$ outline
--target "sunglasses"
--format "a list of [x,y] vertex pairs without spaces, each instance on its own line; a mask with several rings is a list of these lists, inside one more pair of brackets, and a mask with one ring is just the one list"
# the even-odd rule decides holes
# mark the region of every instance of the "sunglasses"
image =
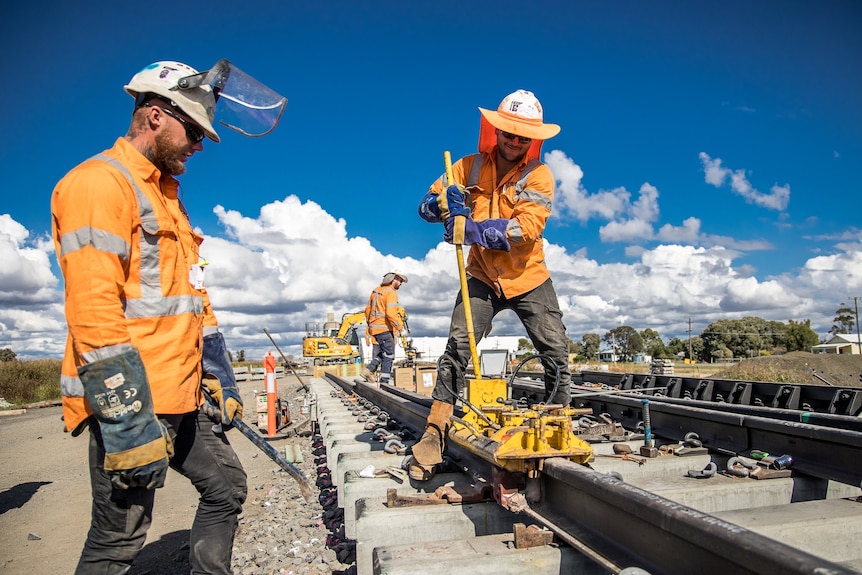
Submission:
[[[198,127],[176,114],[166,107],[158,106],[164,113],[178,121],[182,125],[189,140],[194,144],[201,142],[205,136],[204,132]],[[151,104],[147,104],[148,106],[152,106]]]
[[511,141],[518,141],[522,144],[528,144],[532,142],[532,138],[529,138],[509,133],[501,130],[500,132],[503,137]]

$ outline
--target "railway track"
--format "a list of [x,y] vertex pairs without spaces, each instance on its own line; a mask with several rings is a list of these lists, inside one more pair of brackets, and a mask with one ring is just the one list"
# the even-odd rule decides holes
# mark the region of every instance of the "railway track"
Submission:
[[[447,469],[425,484],[410,482],[400,464],[422,430],[431,399],[392,387],[381,388],[362,382],[329,376],[311,381],[320,452],[326,460],[339,513],[343,513],[345,538],[355,544],[356,571],[359,575],[437,573],[504,574],[524,573],[725,574],[729,573],[838,574],[862,572],[862,505],[860,498],[862,432],[853,429],[847,416],[822,413],[814,424],[793,410],[738,406],[757,413],[737,412],[631,391],[573,387],[575,407],[590,407],[594,414],[579,422],[596,455],[586,467],[558,457],[544,460],[537,478],[527,482],[525,493],[514,493],[508,476],[450,442]],[[513,399],[541,393],[540,384],[520,379],[511,386]],[[644,399],[656,449],[644,451]],[[507,498],[498,503],[491,486],[503,484]]]

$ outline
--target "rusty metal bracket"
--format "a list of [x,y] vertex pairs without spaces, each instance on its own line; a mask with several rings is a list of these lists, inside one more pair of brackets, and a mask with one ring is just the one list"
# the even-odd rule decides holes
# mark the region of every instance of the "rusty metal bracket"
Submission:
[[521,549],[544,546],[552,543],[554,535],[552,531],[545,529],[533,524],[528,526],[522,523],[514,523],[514,544],[516,549]]
[[419,506],[445,504],[449,503],[446,500],[438,498],[435,493],[422,495],[399,495],[397,489],[391,488],[387,490],[386,507],[395,508]]
[[446,504],[475,503],[490,500],[490,486],[471,485],[469,486],[442,486],[436,489],[433,493],[412,495],[399,494],[395,488],[387,489],[387,496],[386,507],[394,508]]

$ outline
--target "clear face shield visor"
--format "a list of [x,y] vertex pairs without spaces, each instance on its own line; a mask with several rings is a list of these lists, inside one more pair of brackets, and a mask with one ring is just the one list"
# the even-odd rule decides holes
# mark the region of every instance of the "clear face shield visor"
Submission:
[[251,137],[260,137],[269,134],[277,125],[287,104],[287,99],[261,83],[251,76],[243,72],[226,59],[220,59],[210,70],[182,78],[178,82],[179,90],[187,90],[209,85],[216,99],[215,121],[241,134]]

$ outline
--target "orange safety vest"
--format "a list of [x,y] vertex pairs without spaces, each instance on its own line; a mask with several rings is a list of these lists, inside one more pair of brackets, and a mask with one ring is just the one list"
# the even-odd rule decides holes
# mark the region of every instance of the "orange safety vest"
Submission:
[[[551,276],[545,264],[542,233],[551,212],[555,182],[549,167],[538,160],[528,156],[501,179],[496,186],[496,146],[486,152],[463,157],[453,165],[453,179],[471,190],[472,218],[478,222],[490,219],[508,219],[507,236],[511,251],[493,250],[477,245],[470,246],[466,272],[493,288],[498,296],[513,297],[526,293],[545,282]],[[448,186],[445,173],[444,174],[431,185],[431,193],[439,194]]]
[[404,327],[398,312],[398,302],[396,290],[390,285],[378,286],[371,294],[365,309],[367,328],[366,332],[373,336],[385,332],[391,332],[396,333]]
[[202,336],[218,329],[202,280],[203,276],[199,248],[202,238],[194,232],[178,195],[178,180],[162,174],[126,140],[120,137],[112,148],[76,166],[55,187],[52,198],[53,234],[56,252],[65,283],[68,336],[61,371],[64,417],[67,430],[74,430],[92,413],[77,373],[77,366],[116,355],[133,347],[139,349],[147,374],[156,414],[175,414],[193,412],[200,404]]

